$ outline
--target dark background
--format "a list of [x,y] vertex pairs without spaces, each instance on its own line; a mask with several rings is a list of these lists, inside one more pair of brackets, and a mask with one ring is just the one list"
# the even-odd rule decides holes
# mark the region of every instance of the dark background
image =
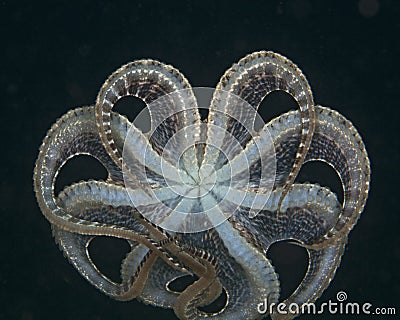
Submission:
[[[311,85],[316,102],[336,109],[354,123],[364,139],[372,164],[372,180],[370,196],[363,215],[349,238],[349,243],[336,276],[319,301],[335,300],[337,291],[347,291],[349,301],[370,302],[375,306],[393,306],[400,312],[400,286],[398,274],[400,259],[398,194],[399,162],[398,122],[399,110],[399,54],[400,4],[396,0],[326,1],[305,0],[209,3],[132,1],[122,2],[83,0],[75,3],[58,1],[48,2],[0,1],[0,79],[2,156],[1,204],[0,313],[0,319],[161,319],[173,319],[173,311],[146,306],[136,301],[125,303],[114,301],[99,293],[83,279],[65,259],[54,243],[48,223],[41,214],[34,197],[32,183],[33,165],[44,135],[57,118],[74,107],[93,104],[99,89],[106,77],[124,63],[141,58],[153,58],[173,65],[187,77],[193,86],[215,86],[223,72],[247,53],[264,49],[279,52],[293,60],[305,73]],[[282,270],[282,281],[292,281],[291,274],[305,268],[298,252],[277,257],[278,271]],[[331,316],[326,313],[315,319],[394,319],[399,316]],[[263,116],[268,118],[295,107],[288,105],[281,108],[272,107]],[[71,174],[90,171],[91,163],[82,169],[70,170]],[[337,183],[337,178],[323,178],[327,185]]]

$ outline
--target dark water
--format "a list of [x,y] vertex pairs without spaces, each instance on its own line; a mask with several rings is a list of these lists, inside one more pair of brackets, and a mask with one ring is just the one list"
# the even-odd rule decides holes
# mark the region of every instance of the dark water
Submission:
[[[2,178],[0,194],[2,203],[0,283],[0,319],[87,319],[174,319],[171,311],[146,306],[135,301],[128,303],[116,302],[102,295],[82,279],[63,257],[53,241],[49,225],[40,212],[33,195],[32,184],[33,167],[40,143],[46,132],[57,118],[73,107],[92,104],[101,85],[107,76],[122,64],[140,58],[154,58],[171,64],[181,70],[194,86],[214,86],[224,71],[245,54],[263,49],[279,52],[293,60],[307,75],[317,103],[333,107],[352,121],[363,136],[372,162],[372,183],[370,196],[364,213],[350,237],[348,246],[336,276],[319,301],[335,300],[337,291],[344,290],[351,301],[369,302],[376,306],[397,306],[397,316],[315,316],[316,319],[397,319],[400,309],[400,286],[398,272],[400,257],[398,194],[397,185],[399,178],[399,70],[400,3],[394,0],[372,1],[319,1],[303,0],[226,3],[218,5],[206,2],[178,5],[171,2],[128,2],[119,4],[109,1],[82,1],[60,7],[51,1],[48,5],[19,1],[0,1],[1,60],[0,79],[2,114]],[[284,259],[279,262],[284,270],[305,268],[298,251],[288,262]],[[294,107],[282,106],[281,110],[271,111],[270,117]]]

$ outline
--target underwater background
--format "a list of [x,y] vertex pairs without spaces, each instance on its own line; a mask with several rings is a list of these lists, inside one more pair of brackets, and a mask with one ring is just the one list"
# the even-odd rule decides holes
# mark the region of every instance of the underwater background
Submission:
[[[400,150],[399,146],[400,2],[395,0],[319,1],[310,0],[217,2],[197,1],[80,1],[0,1],[0,55],[1,131],[2,141],[1,158],[0,285],[0,319],[78,319],[92,320],[109,319],[175,319],[172,311],[148,306],[137,301],[127,302],[115,301],[102,294],[84,280],[62,255],[53,240],[50,225],[41,213],[34,197],[32,182],[34,164],[42,139],[55,120],[72,108],[93,104],[104,80],[121,65],[137,59],[151,58],[173,65],[187,77],[192,86],[214,87],[225,70],[248,53],[260,50],[270,50],[283,54],[299,66],[309,80],[316,103],[335,109],[355,124],[364,140],[371,161],[372,179],[369,199],[358,223],[350,234],[347,248],[335,277],[318,302],[334,301],[338,291],[346,291],[349,301],[370,303],[375,307],[396,307],[397,316],[309,315],[297,319],[398,319],[400,311],[400,284],[399,277],[400,251],[399,172]],[[286,295],[295,288],[307,266],[305,251],[286,244],[280,244],[269,253],[278,272]],[[118,260],[125,255],[126,243],[100,238],[93,250],[99,262],[114,278],[118,276]],[[70,165],[60,177],[58,188],[82,179],[103,178],[104,172],[87,158]],[[301,172],[300,180],[318,182],[340,193],[340,183],[331,169],[310,166]],[[261,109],[265,121],[296,107],[289,97],[277,94],[266,98]],[[136,101],[130,101],[137,109],[121,104],[121,111],[138,113],[142,106]]]

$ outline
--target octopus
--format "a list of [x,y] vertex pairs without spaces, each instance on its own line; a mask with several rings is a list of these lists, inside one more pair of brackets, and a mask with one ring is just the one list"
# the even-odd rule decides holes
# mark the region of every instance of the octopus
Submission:
[[[216,87],[207,106],[208,116],[203,120],[199,111],[199,98],[185,77],[175,68],[154,60],[139,60],[126,64],[112,74],[103,85],[93,106],[77,108],[63,115],[49,130],[41,146],[34,171],[34,191],[41,211],[51,225],[55,241],[68,260],[87,281],[103,293],[114,299],[124,301],[136,299],[153,306],[172,308],[178,319],[258,319],[269,316],[273,319],[292,319],[300,315],[300,311],[289,310],[289,305],[315,302],[331,282],[340,263],[349,234],[357,222],[367,200],[370,178],[370,164],[363,141],[352,123],[339,113],[329,108],[314,104],[311,88],[302,71],[286,57],[270,51],[261,51],[247,55],[225,72]],[[290,240],[308,251],[308,269],[295,290],[284,300],[280,300],[280,281],[271,260],[267,259],[267,251],[275,242]],[[88,248],[92,240],[100,236],[119,238],[128,241],[130,250],[121,263],[121,282],[113,281],[100,271],[91,258]],[[82,154],[96,158],[108,171],[108,179],[82,181],[68,186],[56,195],[54,190],[58,174],[68,160]],[[328,188],[315,183],[298,183],[296,178],[303,165],[312,161],[321,161],[332,167],[340,178],[343,191],[343,202]],[[278,90],[288,93],[297,103],[296,109],[283,114],[256,128],[259,107],[266,96]],[[151,120],[151,129],[146,132],[112,108],[125,96],[135,96],[146,103]],[[207,311],[207,307],[223,294],[227,297],[218,311]],[[170,284],[189,276],[194,279],[180,291]],[[264,301],[272,307],[260,313],[260,304]],[[276,308],[277,303],[284,303],[284,310]]]

